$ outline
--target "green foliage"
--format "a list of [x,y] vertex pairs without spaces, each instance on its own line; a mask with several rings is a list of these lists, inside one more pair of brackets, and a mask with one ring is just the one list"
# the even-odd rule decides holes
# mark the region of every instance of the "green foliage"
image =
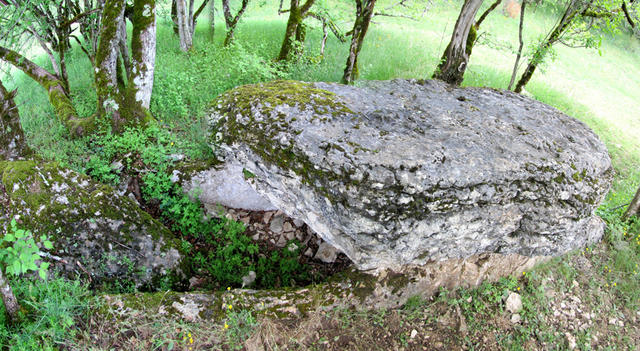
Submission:
[[242,277],[248,274],[253,268],[252,262],[258,251],[257,245],[253,244],[251,239],[243,234],[245,229],[242,223],[237,222],[222,218],[220,222],[216,223],[212,221],[209,222],[211,235],[204,238],[205,242],[211,245],[211,249],[206,252],[201,251],[197,252],[193,260],[194,268],[205,269],[209,272],[210,276],[215,279],[218,287],[228,286],[232,285],[237,286],[242,283]]
[[243,349],[243,344],[251,335],[258,324],[256,319],[249,310],[242,310],[238,312],[235,311],[230,307],[227,312],[227,316],[224,327],[227,338],[227,343],[230,348],[234,350],[238,350]]
[[86,286],[76,281],[69,281],[61,278],[49,279],[48,281],[17,278],[11,281],[15,294],[23,309],[24,318],[21,319],[19,324],[9,324],[4,318],[4,306],[0,303],[0,346],[4,350],[57,350],[60,346],[72,344],[75,333],[76,318],[86,312],[89,304],[89,293]]
[[288,286],[295,285],[296,280],[301,281],[305,281],[309,279],[309,275],[306,267],[299,263],[298,258],[300,250],[300,243],[294,240],[288,242],[286,246],[278,251],[273,251],[269,257],[259,257],[256,270],[257,278],[257,286],[266,288],[280,286]]
[[[0,241],[0,247],[4,247],[0,251],[0,261],[4,264],[6,273],[10,275],[16,276],[33,271],[38,271],[39,276],[45,280],[49,262],[40,262],[42,253],[35,241],[33,235],[30,231],[18,228],[16,221],[12,219],[9,230]],[[45,234],[40,237],[40,244],[47,249],[51,249],[54,247]]]
[[[172,180],[170,170],[174,163],[170,153],[175,152],[178,141],[174,135],[156,125],[145,129],[131,128],[118,135],[107,133],[93,137],[94,152],[86,167],[86,172],[100,181],[116,185],[123,173],[140,177],[142,181],[141,192],[145,201],[150,204],[157,204],[166,224],[182,238],[180,248],[187,259],[193,273],[199,275],[203,274],[212,280],[210,287],[217,288],[242,285],[242,277],[252,271],[257,272],[257,284],[263,287],[288,286],[293,283],[308,280],[307,270],[297,261],[298,250],[266,252],[260,256],[258,246],[246,235],[243,224],[223,217],[207,219],[201,204],[197,200],[197,194],[185,194],[180,185]],[[129,292],[132,288],[131,284],[116,284],[108,287],[108,291]]]

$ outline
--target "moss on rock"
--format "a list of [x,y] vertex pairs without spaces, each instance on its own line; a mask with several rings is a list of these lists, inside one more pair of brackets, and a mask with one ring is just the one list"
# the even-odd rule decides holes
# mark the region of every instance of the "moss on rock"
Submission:
[[63,273],[73,277],[90,275],[89,280],[98,285],[125,280],[140,288],[153,288],[153,283],[163,276],[181,271],[182,258],[177,248],[179,243],[168,229],[145,213],[130,198],[122,197],[111,187],[97,183],[85,176],[68,169],[61,168],[55,163],[41,163],[34,161],[1,162],[0,178],[11,206],[0,208],[0,219],[16,218],[23,228],[31,230],[38,237],[42,234],[48,235],[54,243],[53,254],[62,258],[55,264]]

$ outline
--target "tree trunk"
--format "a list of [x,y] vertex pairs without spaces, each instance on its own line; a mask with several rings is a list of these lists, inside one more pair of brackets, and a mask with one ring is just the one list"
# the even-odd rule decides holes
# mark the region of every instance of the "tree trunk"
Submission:
[[[18,111],[14,99],[16,91],[8,92],[0,81],[0,161],[22,159],[32,155],[32,152],[26,144],[20,124]],[[0,267],[0,294],[10,321],[17,321],[20,307],[14,294],[3,273],[2,267]]]
[[581,7],[575,8],[573,7],[577,0],[570,1],[570,3],[564,13],[562,18],[556,27],[552,31],[545,41],[538,47],[529,61],[527,66],[519,81],[518,81],[514,90],[516,93],[520,93],[532,77],[537,67],[544,59],[553,44],[557,42],[568,28],[578,13],[582,11]]
[[47,90],[49,100],[57,117],[67,128],[72,136],[81,136],[93,130],[94,124],[93,118],[80,118],[77,113],[65,89],[64,84],[60,78],[52,74],[16,52],[0,46],[0,59],[11,64],[21,70]]
[[508,86],[508,90],[511,90],[513,86],[516,77],[521,56],[523,48],[523,39],[522,35],[523,31],[523,27],[525,11],[527,2],[523,0],[522,3],[520,15],[519,32],[519,46],[517,54],[512,73],[509,85]]
[[451,40],[444,54],[445,59],[440,63],[433,76],[433,78],[439,79],[451,84],[458,85],[462,83],[464,73],[469,59],[467,46],[469,34],[472,28],[476,14],[484,0],[465,0],[461,10],[452,35]]
[[119,53],[119,45],[122,33],[120,32],[121,24],[124,20],[124,13],[126,0],[107,0],[105,3],[101,21],[102,25],[100,31],[99,38],[100,38],[96,56],[96,72],[95,76],[96,82],[96,89],[98,100],[98,112],[100,116],[107,116],[111,115],[112,120],[117,124],[121,124],[123,119],[121,116],[121,106],[123,102],[117,80],[117,64]]
[[8,315],[11,321],[16,321],[19,317],[18,313],[20,309],[20,307],[10,285],[8,283],[0,267],[0,294],[2,297],[3,302]]
[[175,34],[179,35],[179,26],[178,22],[177,5],[177,0],[172,0],[171,11],[170,16],[172,20],[172,27]]
[[290,59],[293,48],[295,44],[295,38],[297,31],[297,27],[302,24],[302,19],[299,7],[299,0],[291,0],[289,15],[289,18],[287,22],[287,26],[285,31],[285,35],[277,61],[284,61]]
[[285,61],[301,55],[303,50],[304,40],[306,35],[306,31],[304,27],[303,20],[308,14],[315,0],[307,0],[304,5],[300,6],[299,0],[291,0],[289,12],[289,17],[282,46],[277,59],[279,61]]
[[623,216],[624,221],[628,220],[631,216],[640,214],[640,188],[639,188],[631,202],[628,207]]
[[125,88],[118,84],[119,59],[121,51],[121,41],[124,33],[122,32],[126,0],[108,0],[105,5],[102,21],[103,25],[100,34],[100,42],[96,59],[96,88],[98,95],[99,111],[100,115],[110,115],[112,125],[116,131],[121,131],[124,126],[146,125],[151,119],[149,109],[153,84],[156,50],[156,33],[155,0],[134,0],[131,18],[133,26],[131,42],[131,66]]
[[358,57],[362,47],[371,19],[373,16],[373,11],[375,6],[376,0],[356,0],[356,18],[352,32],[352,37],[349,54],[343,76],[342,81],[343,84],[351,84],[359,77],[358,62]]
[[229,0],[222,0],[223,10],[227,29],[227,33],[223,45],[226,46],[230,45],[234,38],[235,30],[240,19],[244,13],[250,0],[242,0],[241,7],[235,17],[232,15],[229,3]]
[[[132,96],[134,104],[148,110],[150,106],[153,85],[156,54],[156,31],[155,0],[136,0],[134,4],[134,18],[132,34],[132,39],[131,72],[128,78],[128,94]],[[137,110],[135,106],[130,106]]]
[[16,94],[16,91],[10,92],[0,83],[0,160],[8,160],[10,161],[27,158],[33,154],[32,150],[28,146],[24,137],[20,123],[18,110],[13,98]]
[[179,34],[180,46],[182,51],[186,52],[191,49],[192,45],[192,41],[191,30],[189,26],[190,21],[188,17],[186,0],[177,0],[176,6],[177,12],[178,30]]

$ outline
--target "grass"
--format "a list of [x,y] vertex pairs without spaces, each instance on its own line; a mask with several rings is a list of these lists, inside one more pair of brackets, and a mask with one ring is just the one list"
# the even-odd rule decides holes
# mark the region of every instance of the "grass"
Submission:
[[[613,187],[598,212],[609,223],[604,243],[554,260],[523,277],[510,278],[472,290],[444,291],[435,300],[411,299],[403,309],[370,311],[337,310],[327,314],[308,316],[288,326],[276,321],[262,321],[256,332],[266,340],[277,334],[289,336],[309,349],[348,344],[343,337],[358,345],[386,348],[409,347],[416,342],[410,336],[413,328],[421,335],[434,333],[429,345],[493,345],[505,349],[525,349],[566,344],[565,336],[557,331],[568,328],[563,321],[554,317],[553,311],[564,297],[578,296],[589,310],[599,312],[598,320],[585,329],[574,333],[579,347],[587,349],[593,344],[610,349],[638,347],[631,331],[618,329],[609,324],[609,319],[623,314],[627,323],[640,307],[640,221],[620,222],[620,215],[640,184],[640,119],[637,115],[640,98],[640,40],[624,33],[605,37],[600,51],[559,47],[555,48],[556,60],[543,66],[526,88],[535,98],[583,121],[595,131],[607,146],[616,172]],[[286,17],[276,15],[273,6],[253,4],[237,30],[237,44],[225,50],[221,46],[224,34],[223,21],[218,17],[215,37],[211,38],[206,19],[198,23],[192,53],[182,53],[166,19],[159,20],[156,72],[151,111],[163,127],[176,135],[177,149],[193,157],[203,157],[206,153],[206,110],[214,97],[235,86],[280,78],[310,81],[340,81],[349,46],[330,36],[324,57],[319,57],[320,29],[312,26],[309,31],[304,60],[284,65],[274,63],[283,35]],[[459,10],[459,2],[443,0],[435,3],[421,21],[379,18],[370,30],[360,59],[361,79],[429,78],[436,66],[448,41]],[[80,171],[86,171],[86,160],[96,152],[89,139],[68,140],[62,127],[54,118],[43,90],[23,75],[13,72],[9,86],[18,86],[21,121],[29,141],[45,159],[55,159]],[[63,322],[83,311],[83,289],[53,280],[49,291],[29,283],[16,283],[17,294],[34,308],[27,325],[21,329],[0,329],[0,340],[23,340],[21,336],[30,333],[40,345],[54,345],[73,328]],[[515,56],[511,48],[516,47],[518,21],[504,17],[497,11],[489,16],[481,29],[481,41],[474,49],[463,85],[506,88]],[[187,330],[200,332],[195,344],[208,345],[222,343],[234,348],[243,343],[237,338],[235,326],[226,334],[223,326],[181,325],[155,321],[137,325],[136,315],[112,328],[123,328],[113,333],[113,338],[125,340],[119,346],[160,348],[184,342]],[[88,61],[79,50],[73,50],[67,58],[74,104],[82,116],[95,113],[95,99]],[[531,44],[552,27],[554,20],[550,8],[527,13],[525,42]],[[525,308],[521,325],[511,325],[501,302],[506,291],[521,291]],[[72,291],[70,300],[56,300],[60,310],[42,305],[47,296],[62,298],[62,288]],[[307,344],[299,332],[305,326],[318,331]],[[461,333],[459,325],[463,317],[468,331]],[[249,320],[250,315],[234,316],[235,320]],[[135,330],[138,343],[126,335]],[[242,329],[242,339],[252,332]],[[338,23],[346,30],[349,23]],[[90,340],[88,333],[79,339]],[[44,58],[35,59],[46,66]],[[357,344],[359,335],[365,344]],[[62,306],[78,306],[66,310]]]
[[86,286],[82,285],[78,281],[73,282],[60,278],[56,278],[45,281],[38,279],[34,280],[25,278],[13,279],[10,284],[14,287],[14,292],[23,309],[21,319],[19,323],[10,324],[5,318],[4,304],[0,304],[0,347],[4,350],[54,350],[70,342],[77,332],[76,325],[79,316],[85,314],[89,305],[89,294]]

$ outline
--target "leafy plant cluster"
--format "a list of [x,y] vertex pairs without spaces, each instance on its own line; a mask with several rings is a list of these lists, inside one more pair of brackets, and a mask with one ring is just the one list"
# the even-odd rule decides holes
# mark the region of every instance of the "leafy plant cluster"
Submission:
[[[49,266],[49,262],[41,262],[41,251],[34,239],[33,235],[30,231],[18,228],[15,218],[10,223],[9,231],[0,240],[0,260],[5,268],[5,272],[10,275],[16,276],[36,270],[42,279],[46,279],[47,270]],[[46,235],[42,235],[40,239],[41,245],[48,249],[52,249],[53,245],[48,239]]]
[[126,174],[129,179],[138,177],[141,181],[140,188],[144,207],[158,207],[163,220],[173,232],[178,234],[181,239],[180,249],[185,256],[194,275],[209,278],[209,287],[214,288],[243,285],[242,279],[252,271],[256,273],[255,284],[260,287],[269,288],[279,286],[288,286],[309,280],[307,269],[298,260],[299,249],[284,249],[273,251],[262,249],[245,234],[244,224],[225,218],[207,218],[196,196],[186,194],[172,174],[175,163],[178,141],[173,134],[157,125],[153,125],[145,129],[137,128],[128,129],[123,133],[117,135],[109,133],[96,137],[94,152],[87,163],[86,172],[96,179],[116,186]]

